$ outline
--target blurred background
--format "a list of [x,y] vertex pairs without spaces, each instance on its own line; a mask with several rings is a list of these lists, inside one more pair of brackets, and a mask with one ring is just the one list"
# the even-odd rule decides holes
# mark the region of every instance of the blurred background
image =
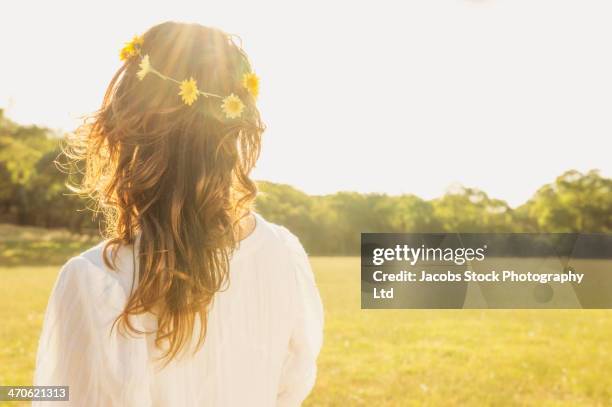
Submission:
[[213,25],[240,36],[262,82],[259,106],[268,128],[254,177],[259,181],[258,211],[269,220],[284,225],[298,235],[310,255],[326,309],[326,334],[317,384],[306,405],[492,405],[612,405],[612,379],[604,374],[612,363],[612,316],[607,310],[503,311],[360,310],[358,250],[361,232],[611,232],[612,221],[612,165],[610,143],[612,132],[612,59],[610,51],[612,2],[600,0],[517,0],[334,2],[124,2],[22,1],[3,6],[0,21],[3,62],[0,67],[0,321],[0,385],[30,385],[38,336],[47,300],[61,263],[101,240],[99,222],[83,200],[67,191],[65,174],[57,169],[63,138],[99,107],[106,85],[120,65],[118,54],[124,42],[159,22],[175,20]]

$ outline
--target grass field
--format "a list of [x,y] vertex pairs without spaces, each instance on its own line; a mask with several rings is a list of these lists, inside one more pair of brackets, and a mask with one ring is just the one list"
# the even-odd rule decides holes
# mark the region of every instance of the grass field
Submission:
[[[612,406],[612,311],[562,310],[540,311],[498,311],[452,310],[445,311],[361,310],[359,298],[359,262],[357,258],[314,258],[312,262],[326,309],[325,343],[319,362],[319,375],[315,389],[305,406],[452,406],[456,405],[475,406]],[[91,244],[90,239],[61,234],[51,235],[32,229],[13,229],[0,227],[0,384],[30,384],[38,335],[48,295],[58,272],[58,265],[68,256]]]

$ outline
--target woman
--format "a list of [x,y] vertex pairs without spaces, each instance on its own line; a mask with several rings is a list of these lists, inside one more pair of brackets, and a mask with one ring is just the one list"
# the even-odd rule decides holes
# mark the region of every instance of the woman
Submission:
[[198,25],[169,22],[154,27],[125,46],[120,55],[124,63],[110,83],[100,111],[69,141],[66,152],[82,170],[79,190],[93,198],[104,214],[109,240],[68,261],[60,273],[49,302],[38,350],[35,385],[69,385],[70,405],[87,406],[298,406],[314,385],[317,357],[322,341],[322,306],[305,252],[295,235],[250,211],[257,190],[249,175],[258,157],[263,127],[255,104],[260,85],[244,52],[227,33]]

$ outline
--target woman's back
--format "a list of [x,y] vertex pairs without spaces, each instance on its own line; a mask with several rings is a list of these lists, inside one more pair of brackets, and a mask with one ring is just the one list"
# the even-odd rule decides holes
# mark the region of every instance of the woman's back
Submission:
[[250,175],[260,153],[263,125],[257,105],[259,81],[244,50],[231,34],[202,25],[167,22],[155,26],[126,44],[119,54],[123,63],[109,84],[101,108],[68,141],[65,151],[76,174],[76,190],[92,200],[104,215],[106,242],[67,262],[51,296],[39,348],[35,382],[39,385],[69,385],[72,406],[297,406],[306,397],[314,381],[316,359],[321,343],[322,318],[321,305],[306,255],[298,240],[285,229],[256,216],[254,232],[243,237],[258,190]]
[[131,289],[135,260],[131,247],[122,247],[117,251],[116,270],[108,269],[103,259],[103,243],[70,260],[63,268],[49,303],[39,350],[35,383],[43,385],[70,385],[70,400],[74,405],[195,406],[250,406],[299,405],[313,386],[316,372],[316,358],[322,342],[322,308],[308,260],[297,238],[284,228],[270,223],[256,214],[256,227],[250,235],[241,241],[230,262],[229,284],[226,289],[217,293],[210,308],[204,345],[197,349],[197,333],[185,349],[165,366],[160,359],[164,350],[155,345],[156,317],[150,313],[132,316],[134,327],[150,334],[128,336],[116,327],[111,331],[115,319],[124,308]]

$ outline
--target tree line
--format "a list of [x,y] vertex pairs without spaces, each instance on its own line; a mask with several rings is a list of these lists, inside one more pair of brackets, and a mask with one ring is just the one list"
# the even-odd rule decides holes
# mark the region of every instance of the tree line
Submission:
[[[489,197],[484,191],[463,187],[455,189],[436,199],[426,200],[411,194],[396,196],[375,193],[367,194],[344,192],[321,196],[308,195],[291,186],[267,182],[259,182],[260,193],[256,202],[256,210],[270,221],[284,225],[299,237],[309,253],[320,255],[347,255],[359,253],[360,232],[612,232],[612,179],[604,177],[594,170],[586,173],[569,170],[550,183],[539,188],[527,202],[516,208],[510,207],[505,201]],[[22,126],[6,118],[0,109],[0,222],[53,228],[62,227],[79,233],[98,230],[98,221],[86,207],[87,203],[66,188],[67,175],[58,170],[54,162],[61,152],[60,145],[61,137],[46,128],[35,126]]]

